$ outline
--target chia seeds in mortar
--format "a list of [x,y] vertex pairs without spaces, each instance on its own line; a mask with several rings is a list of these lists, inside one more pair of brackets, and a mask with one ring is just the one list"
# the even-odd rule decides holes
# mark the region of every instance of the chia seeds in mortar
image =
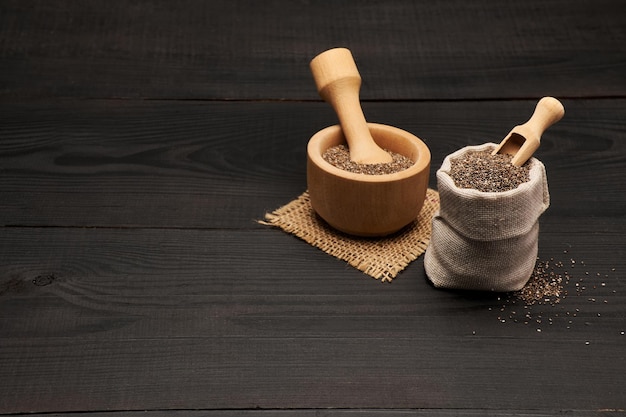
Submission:
[[387,151],[393,158],[392,162],[379,164],[361,164],[351,161],[348,147],[344,145],[337,145],[326,150],[322,156],[324,160],[336,167],[349,172],[370,175],[381,175],[390,174],[402,171],[414,165],[414,161],[398,153]]

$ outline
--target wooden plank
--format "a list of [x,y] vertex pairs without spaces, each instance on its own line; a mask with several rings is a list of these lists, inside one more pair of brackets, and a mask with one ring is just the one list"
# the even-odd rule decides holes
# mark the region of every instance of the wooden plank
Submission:
[[[354,409],[350,410],[322,409],[297,410],[293,409],[283,410],[199,410],[133,411],[99,412],[98,415],[104,417],[134,417],[138,416],[147,417],[211,417],[215,416],[224,417],[329,417],[396,417],[419,416],[448,417],[457,417],[462,416],[475,417],[540,417],[559,416],[566,412],[568,416],[577,417],[594,417],[619,416],[625,414],[620,410],[554,410],[548,411],[526,410],[458,410],[408,409]],[[87,412],[70,412],[72,413],[28,414],[33,417],[87,417],[95,414]]]
[[[115,229],[11,228],[3,230],[1,305],[5,336],[26,337],[29,333],[65,337],[73,336],[75,324],[79,331],[101,316],[141,318],[142,328],[135,329],[133,320],[122,331],[139,335],[148,328],[160,332],[170,332],[172,337],[207,335],[235,337],[266,335],[262,328],[253,333],[255,321],[261,316],[274,317],[286,333],[272,334],[279,337],[315,335],[320,337],[345,336],[365,337],[371,332],[382,335],[391,324],[409,335],[416,326],[431,336],[453,336],[473,330],[450,322],[428,324],[432,316],[455,316],[467,309],[477,308],[476,301],[487,307],[502,307],[505,303],[499,294],[475,298],[452,292],[432,291],[425,280],[421,260],[416,261],[390,285],[384,285],[297,239],[277,230],[223,231],[143,229]],[[625,263],[624,220],[613,220],[611,228],[603,219],[564,219],[550,217],[541,222],[540,258],[564,262],[574,278],[570,284],[568,302],[553,309],[555,314],[584,309],[584,317],[599,325],[605,321],[624,319],[620,303],[620,275]],[[94,311],[78,316],[86,322],[65,323],[46,316],[31,316],[21,303],[33,303],[45,310],[65,311],[58,319],[71,315],[75,308]],[[204,309],[212,327],[204,328],[206,321],[190,322],[181,327],[160,328],[162,318],[186,320],[185,314],[195,309]],[[341,313],[353,318],[362,314],[368,318],[345,329],[339,321],[331,328],[324,318],[341,304]],[[238,310],[237,301],[253,306],[254,314],[246,322],[246,309]],[[498,326],[499,309],[494,313],[484,311],[483,317]],[[310,316],[309,325],[301,329],[290,320],[292,312],[296,321]],[[570,338],[569,328],[555,328],[553,337]],[[588,291],[578,295],[575,287],[581,278]],[[591,335],[605,330],[593,327]],[[605,296],[618,301],[604,303]],[[171,310],[182,316],[170,318]],[[604,313],[601,319],[593,319],[597,313]],[[24,320],[24,326],[10,318]],[[449,311],[450,303],[459,303]],[[578,263],[569,265],[572,258]]]
[[0,5],[0,95],[6,97],[101,97],[228,99],[317,99],[307,64],[317,53],[334,46],[347,46],[354,52],[364,80],[362,95],[365,99],[451,99],[522,98],[549,95],[565,97],[623,97],[626,92],[624,53],[626,11],[620,0],[561,0],[548,2],[536,0],[503,4],[496,0],[431,2],[356,0],[329,3],[317,1],[298,4],[287,0],[252,2],[243,0],[193,1],[142,0],[130,4],[64,1],[51,3],[37,0],[3,1]]
[[[22,343],[2,349],[4,357],[17,363],[8,367],[10,372],[36,373],[47,380],[47,384],[23,385],[36,380],[35,376],[14,381],[12,388],[19,396],[9,394],[2,401],[2,408],[8,412],[94,410],[118,409],[127,410],[178,408],[277,408],[281,407],[312,408],[336,407],[341,408],[393,407],[499,409],[530,407],[534,409],[624,409],[624,400],[618,384],[623,381],[621,341],[598,341],[595,347],[550,341],[525,340],[505,339],[487,340],[445,339],[443,345],[424,338],[418,340],[362,339],[255,339],[169,339],[105,340],[92,341],[63,339],[30,342],[26,353],[34,356],[26,370],[16,351],[25,349]],[[579,382],[598,369],[605,375],[588,385]],[[561,367],[570,367],[575,369],[563,374]],[[603,355],[603,361],[592,359],[597,355]],[[543,354],[527,354],[526,350]],[[70,366],[75,360],[80,366]]]
[[[0,223],[5,226],[43,226],[230,228],[254,228],[256,219],[293,199],[306,189],[305,157],[307,140],[319,129],[337,122],[328,104],[319,103],[111,101],[41,100],[0,103]],[[547,166],[552,202],[548,214],[571,216],[596,216],[619,217],[626,211],[626,183],[621,179],[626,163],[626,133],[622,122],[626,117],[626,100],[564,100],[567,116],[545,133],[537,155]],[[421,137],[430,148],[432,156],[431,187],[436,187],[435,172],[446,155],[466,145],[500,141],[513,126],[527,120],[534,108],[535,100],[505,102],[365,103],[364,108],[369,120],[401,127]]]
[[532,307],[533,322],[526,324],[507,319],[512,307],[500,295],[463,293],[434,290],[426,281],[420,260],[390,285],[381,284],[277,230],[215,230],[4,228],[0,248],[0,333],[0,392],[0,409],[3,413],[166,409],[323,408],[357,408],[535,410],[593,410],[626,408],[621,388],[626,370],[623,352],[626,318],[623,307],[626,288],[619,275],[626,267],[624,221],[618,219],[608,231],[603,219],[566,219],[552,216],[543,229],[540,257],[579,261],[569,271],[590,288],[577,296],[574,279],[569,285],[569,295],[559,305]]

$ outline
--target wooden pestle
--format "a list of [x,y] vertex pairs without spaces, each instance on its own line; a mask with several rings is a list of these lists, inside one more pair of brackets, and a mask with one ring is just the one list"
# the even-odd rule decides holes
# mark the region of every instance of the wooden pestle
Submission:
[[530,158],[539,146],[541,137],[544,131],[549,127],[560,120],[564,114],[564,107],[558,100],[552,97],[544,97],[538,103],[532,116],[526,123],[514,127],[511,131],[500,143],[492,153],[494,155],[499,153],[513,155],[511,163],[516,166],[521,166]]
[[361,78],[351,53],[347,48],[334,48],[321,53],[310,62],[310,66],[319,94],[325,101],[330,103],[338,116],[342,130],[347,141],[351,160],[356,163],[367,164],[388,163],[393,161],[390,154],[378,146],[373,139],[360,105],[359,94],[361,83]]

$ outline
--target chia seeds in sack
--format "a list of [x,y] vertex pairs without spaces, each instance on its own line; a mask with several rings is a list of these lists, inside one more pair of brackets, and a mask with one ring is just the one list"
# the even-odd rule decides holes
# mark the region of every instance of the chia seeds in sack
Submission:
[[460,188],[454,181],[450,174],[453,161],[459,159],[469,152],[491,151],[497,146],[491,142],[483,145],[466,147],[447,156],[437,174],[437,180],[440,199],[440,209],[433,218],[431,241],[425,255],[424,263],[427,276],[434,286],[442,288],[506,292],[520,290],[532,275],[538,251],[539,217],[549,207],[549,196],[545,166],[534,157],[528,161],[528,180],[507,191],[482,191],[472,188]]

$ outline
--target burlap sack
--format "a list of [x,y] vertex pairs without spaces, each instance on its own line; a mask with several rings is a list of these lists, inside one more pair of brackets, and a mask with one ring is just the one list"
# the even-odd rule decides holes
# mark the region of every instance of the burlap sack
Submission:
[[459,289],[496,291],[516,291],[524,286],[532,274],[538,250],[539,216],[549,207],[549,197],[545,167],[538,159],[531,158],[530,180],[515,189],[503,192],[484,192],[473,189],[458,188],[449,174],[452,160],[471,150],[480,151],[493,148],[496,144],[488,143],[483,145],[467,147],[447,156],[437,174],[438,189],[440,197],[440,211],[433,217],[431,242],[426,252],[424,262],[427,276],[436,287]]

